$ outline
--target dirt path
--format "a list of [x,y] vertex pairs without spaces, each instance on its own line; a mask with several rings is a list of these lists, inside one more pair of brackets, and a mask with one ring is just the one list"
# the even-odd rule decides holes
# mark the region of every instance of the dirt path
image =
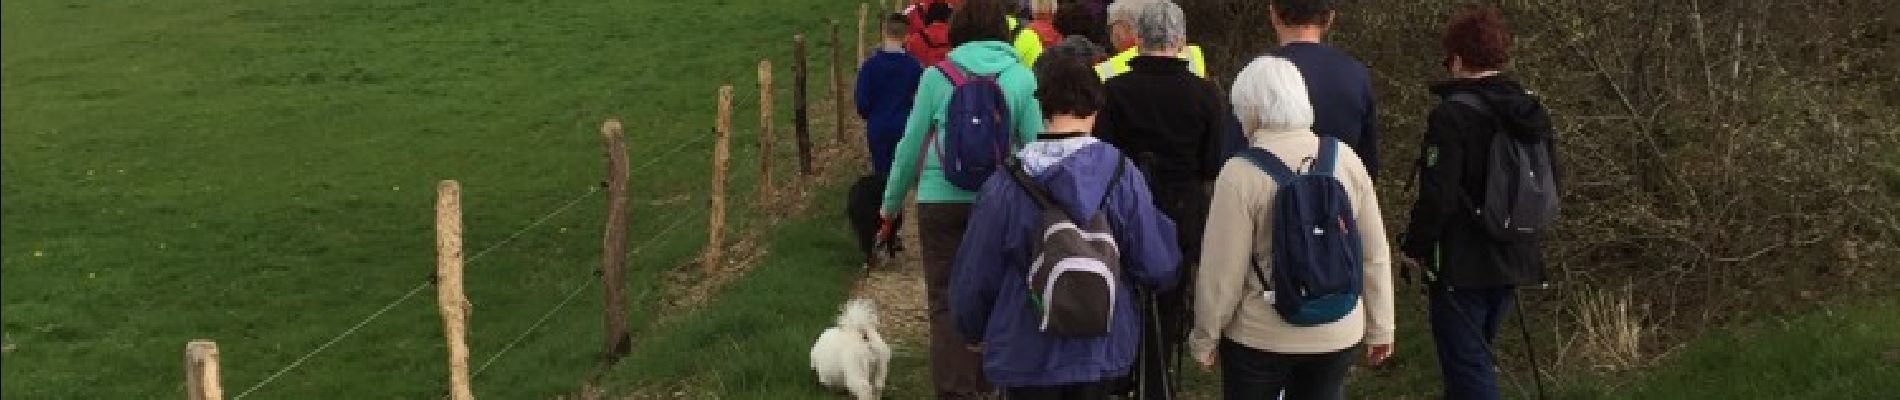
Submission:
[[[853,293],[853,298],[869,298],[874,300],[879,308],[882,326],[881,330],[887,341],[906,347],[919,348],[927,343],[928,335],[928,305],[919,245],[917,241],[916,218],[906,218],[901,234],[905,250],[879,268],[869,272]],[[906,215],[915,216],[915,207],[908,207]]]

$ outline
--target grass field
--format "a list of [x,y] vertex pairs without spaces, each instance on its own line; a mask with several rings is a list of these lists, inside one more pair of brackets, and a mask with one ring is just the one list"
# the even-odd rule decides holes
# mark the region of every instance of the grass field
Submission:
[[[468,265],[473,361],[484,362],[574,288],[594,278],[604,197],[586,194],[602,176],[598,124],[610,115],[625,118],[636,167],[634,225],[635,246],[671,222],[684,221],[678,233],[635,255],[632,282],[652,282],[660,270],[687,260],[702,244],[706,146],[694,143],[711,129],[714,89],[723,82],[740,84],[739,116],[752,109],[753,64],[761,57],[787,59],[789,34],[853,12],[856,3],[792,0],[765,3],[644,1],[440,2],[373,0],[219,2],[202,0],[65,2],[7,1],[0,11],[4,41],[0,135],[4,228],[0,227],[5,360],[0,396],[11,398],[163,398],[181,392],[180,349],[191,338],[215,339],[222,348],[227,395],[243,392],[423,282],[433,271],[432,203],[435,181],[459,178],[464,186],[468,252],[472,257],[575,198],[577,206]],[[258,398],[421,398],[441,393],[446,369],[432,288],[425,290],[251,395]],[[542,398],[569,392],[592,371],[600,336],[599,289],[587,286],[578,298],[475,379],[477,393],[496,398]],[[751,186],[750,134],[735,138],[735,192]],[[631,285],[640,304],[653,300],[652,284]],[[756,118],[734,118],[738,132],[750,132]],[[636,326],[649,319],[650,308],[635,307]],[[789,77],[780,79],[780,93],[790,94]]]

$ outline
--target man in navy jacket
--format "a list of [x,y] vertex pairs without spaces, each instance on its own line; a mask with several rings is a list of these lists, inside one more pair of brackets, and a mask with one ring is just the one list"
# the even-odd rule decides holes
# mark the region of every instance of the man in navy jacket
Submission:
[[1271,9],[1271,21],[1281,45],[1269,53],[1290,60],[1302,72],[1315,113],[1314,131],[1317,135],[1334,137],[1347,144],[1361,157],[1368,172],[1376,179],[1379,175],[1379,154],[1374,97],[1368,67],[1340,49],[1322,44],[1323,37],[1336,16],[1331,0],[1274,0]]

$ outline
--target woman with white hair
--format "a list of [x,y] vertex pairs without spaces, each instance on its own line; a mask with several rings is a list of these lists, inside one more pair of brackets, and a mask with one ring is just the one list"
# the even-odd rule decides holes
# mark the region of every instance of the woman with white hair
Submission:
[[[1374,186],[1358,155],[1335,139],[1323,139],[1312,132],[1314,114],[1304,82],[1296,66],[1282,57],[1258,57],[1240,72],[1231,91],[1232,107],[1253,147],[1282,162],[1286,171],[1268,173],[1265,164],[1238,157],[1225,163],[1216,181],[1205,231],[1199,275],[1194,280],[1194,326],[1188,341],[1191,352],[1205,369],[1220,365],[1226,399],[1264,399],[1284,390],[1285,399],[1343,399],[1345,377],[1354,356],[1364,350],[1369,363],[1379,364],[1392,354],[1395,331],[1390,257]],[[1293,247],[1274,249],[1274,243],[1315,243],[1289,239],[1286,229],[1275,229],[1275,216],[1308,216],[1313,214],[1276,209],[1276,202],[1289,201],[1281,192],[1292,179],[1277,180],[1273,174],[1303,174],[1331,175],[1339,185],[1329,193],[1343,192],[1347,204],[1336,223],[1316,223],[1312,227],[1315,237],[1330,233],[1345,236],[1347,252],[1304,252],[1306,262],[1275,266]],[[1283,286],[1286,276],[1328,265],[1355,270],[1333,271],[1358,278],[1341,297],[1307,298],[1306,285],[1295,291]],[[1328,299],[1342,299],[1329,318],[1309,319],[1305,311],[1288,314],[1288,304],[1322,304]],[[1301,191],[1327,187],[1322,180],[1320,186],[1299,182]],[[1315,200],[1314,196],[1298,198],[1302,202]]]

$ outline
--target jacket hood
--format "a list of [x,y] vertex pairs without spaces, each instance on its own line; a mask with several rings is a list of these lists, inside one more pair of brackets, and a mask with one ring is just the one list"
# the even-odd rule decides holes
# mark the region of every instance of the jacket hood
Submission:
[[1443,100],[1456,93],[1474,93],[1490,107],[1490,113],[1501,119],[1507,129],[1512,135],[1528,138],[1548,138],[1554,134],[1553,124],[1547,110],[1536,96],[1508,75],[1501,74],[1487,77],[1471,79],[1455,79],[1434,84],[1430,89]]
[[949,53],[948,58],[967,72],[978,74],[996,74],[1012,66],[1022,66],[1021,60],[1013,47],[1006,43],[999,41],[977,41],[964,44],[955,48]]
[[[1063,206],[1068,215],[1081,222],[1091,219],[1101,206],[1114,177],[1115,168],[1125,162],[1121,152],[1113,146],[1092,137],[1080,137],[1056,140],[1039,140],[1028,144],[1016,154],[1022,161],[1025,170],[1039,181],[1051,194],[1055,202]],[[1131,168],[1123,170],[1123,174],[1140,172]]]

